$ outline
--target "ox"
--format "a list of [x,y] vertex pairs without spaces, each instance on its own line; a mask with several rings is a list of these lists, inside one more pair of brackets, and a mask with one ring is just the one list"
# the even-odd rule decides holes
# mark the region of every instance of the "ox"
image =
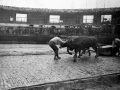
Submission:
[[77,54],[79,51],[79,57],[82,55],[80,54],[81,50],[83,50],[88,49],[89,53],[89,55],[91,55],[90,52],[89,48],[91,47],[95,50],[96,54],[95,58],[96,57],[98,57],[98,53],[97,46],[98,48],[97,38],[93,37],[85,36],[80,36],[78,37],[77,37],[73,39],[71,39],[67,41],[66,42],[61,44],[60,46],[61,48],[66,47],[67,47],[67,51],[69,54],[73,54],[72,53],[68,51],[70,50],[74,50],[75,53],[74,58],[74,62],[76,62],[77,58]]

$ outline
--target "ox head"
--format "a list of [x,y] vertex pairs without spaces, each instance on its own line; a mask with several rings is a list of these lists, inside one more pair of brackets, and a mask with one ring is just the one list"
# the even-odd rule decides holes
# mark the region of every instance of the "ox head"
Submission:
[[65,42],[60,44],[60,48],[68,47],[68,41]]
[[65,47],[69,48],[69,50],[73,50],[74,49],[73,40],[68,40],[64,43],[61,43],[60,46],[60,48],[64,48]]

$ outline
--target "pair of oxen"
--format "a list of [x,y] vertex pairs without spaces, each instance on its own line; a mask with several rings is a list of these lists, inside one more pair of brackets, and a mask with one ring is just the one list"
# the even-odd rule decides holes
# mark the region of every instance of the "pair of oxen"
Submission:
[[88,50],[89,56],[91,55],[90,50],[89,48],[92,47],[95,51],[96,53],[95,58],[99,57],[98,56],[98,43],[97,38],[93,37],[85,36],[78,36],[80,37],[75,37],[77,38],[67,40],[65,43],[61,43],[60,48],[62,48],[67,47],[67,51],[71,56],[72,53],[70,51],[74,50],[75,53],[73,58],[75,59],[72,61],[76,62],[77,58],[77,54],[79,51],[79,57],[78,55],[79,59],[81,55],[82,57],[81,50],[86,51],[84,50]]

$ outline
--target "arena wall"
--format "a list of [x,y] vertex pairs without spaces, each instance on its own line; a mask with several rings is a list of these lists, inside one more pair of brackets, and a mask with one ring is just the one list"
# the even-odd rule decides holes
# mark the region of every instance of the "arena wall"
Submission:
[[18,35],[20,36],[16,35],[0,35],[0,44],[47,44],[52,37],[53,36],[43,35],[39,36],[31,35]]

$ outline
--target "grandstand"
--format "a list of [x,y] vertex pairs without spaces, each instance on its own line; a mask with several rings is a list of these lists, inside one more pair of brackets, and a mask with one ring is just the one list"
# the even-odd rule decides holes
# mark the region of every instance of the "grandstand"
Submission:
[[[4,39],[3,39],[3,35],[15,36],[16,34],[16,38],[18,36],[29,36],[52,35],[58,35],[56,34],[65,35],[99,35],[101,32],[106,34],[107,33],[114,35],[112,34],[120,34],[119,26],[120,22],[119,23],[120,17],[119,18],[120,9],[119,7],[107,8],[103,8],[85,9],[57,9],[35,8],[31,8],[17,7],[0,5],[0,35],[2,35],[0,39],[3,40],[6,40]],[[91,25],[92,27],[92,32],[89,32]],[[111,26],[112,27],[107,27],[107,26]],[[116,30],[116,26],[117,24],[117,28]],[[38,40],[37,38],[36,40]]]

